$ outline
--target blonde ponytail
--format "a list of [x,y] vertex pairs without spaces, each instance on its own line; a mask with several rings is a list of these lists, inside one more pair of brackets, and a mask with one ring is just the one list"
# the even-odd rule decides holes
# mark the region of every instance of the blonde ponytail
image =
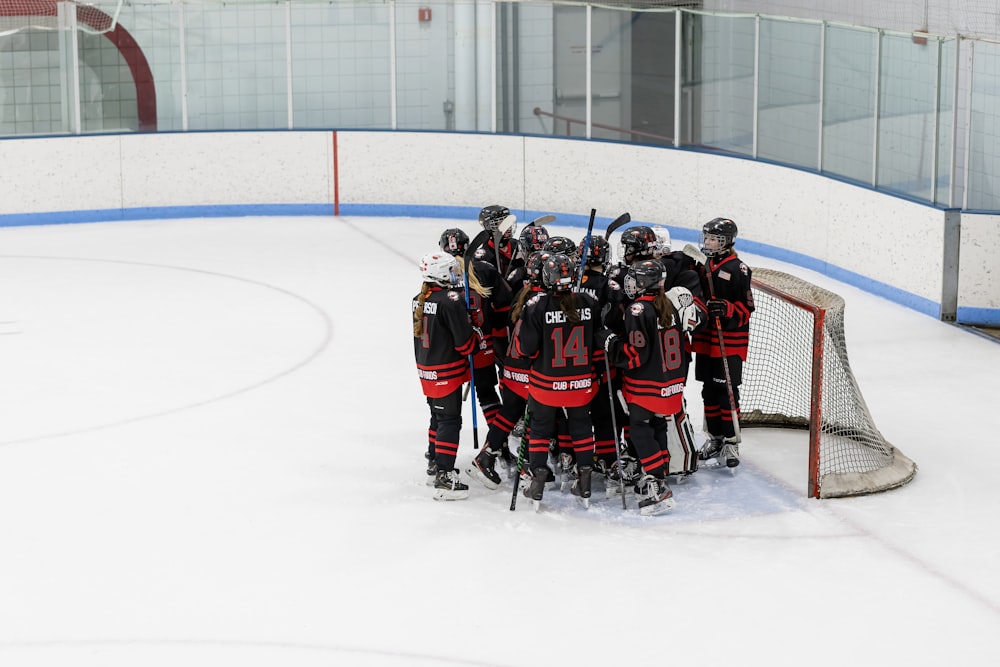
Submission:
[[423,318],[424,304],[431,291],[430,283],[424,282],[419,295],[412,315],[413,319],[413,336],[419,339],[423,334]]

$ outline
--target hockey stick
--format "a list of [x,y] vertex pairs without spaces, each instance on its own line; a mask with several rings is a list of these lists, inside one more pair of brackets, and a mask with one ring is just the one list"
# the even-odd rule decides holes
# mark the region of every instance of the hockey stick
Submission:
[[622,498],[622,509],[627,510],[626,503],[624,485],[624,476],[622,468],[621,456],[620,452],[621,448],[621,444],[619,440],[619,434],[615,413],[614,397],[613,393],[610,366],[607,350],[605,353],[605,365],[612,424],[615,440],[616,459],[619,478],[620,493]]
[[[741,442],[741,430],[738,417],[730,371],[724,342],[720,317],[716,316],[714,319],[720,351],[722,358],[724,375],[734,431],[734,437],[737,445]],[[708,264],[708,257],[699,249],[691,243],[685,245],[682,252],[704,268],[709,288],[710,299],[715,299],[715,293],[711,267]]]
[[596,209],[591,209],[587,231],[582,243],[580,262],[576,283],[576,289],[579,293],[581,286],[587,258],[589,253],[590,245],[596,214]]
[[513,215],[508,215],[498,226],[496,231],[493,232],[494,248],[498,272],[503,276],[504,272],[502,265],[502,260],[501,245],[504,235],[516,225],[517,218]]
[[556,216],[551,214],[547,214],[535,219],[530,222],[527,226],[541,226],[547,224],[556,220]]
[[631,221],[630,213],[626,212],[621,215],[611,222],[605,231],[604,238],[609,239],[611,234],[618,229]]
[[526,407],[524,417],[524,431],[521,436],[518,451],[518,455],[517,460],[510,507],[510,511],[516,510],[518,492],[520,488],[521,470],[527,453],[528,439],[528,434],[530,426],[530,413]]
[[[483,230],[469,243],[464,256],[464,273],[465,299],[467,311],[471,309],[470,287],[468,278],[471,265],[476,250],[488,240],[490,234],[489,230]],[[475,388],[475,379],[474,352],[469,355],[470,375],[470,385],[474,449],[479,449],[478,428],[478,407]]]

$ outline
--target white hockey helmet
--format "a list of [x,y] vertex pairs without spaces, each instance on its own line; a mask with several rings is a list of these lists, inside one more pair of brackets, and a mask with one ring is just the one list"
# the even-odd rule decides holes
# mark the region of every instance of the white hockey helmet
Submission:
[[672,251],[670,234],[668,229],[662,226],[654,226],[652,229],[656,237],[656,242],[653,251],[653,256],[659,258],[670,253]]
[[694,298],[692,294],[686,287],[680,286],[675,286],[665,292],[666,296],[672,304],[678,315],[683,331],[690,332],[697,328],[700,323],[701,315],[694,303]]
[[461,264],[456,257],[442,250],[429,252],[420,259],[419,268],[424,281],[434,283],[446,287],[457,287],[463,284]]

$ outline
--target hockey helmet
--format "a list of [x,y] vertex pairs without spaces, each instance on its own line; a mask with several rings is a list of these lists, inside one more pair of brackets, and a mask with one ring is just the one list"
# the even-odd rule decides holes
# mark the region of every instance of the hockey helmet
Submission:
[[439,250],[427,254],[422,257],[418,266],[424,281],[437,284],[446,287],[457,287],[463,285],[461,266],[458,259],[449,253]]
[[544,261],[542,269],[542,283],[544,288],[553,293],[567,293],[573,290],[575,274],[573,261],[566,254],[556,253]]
[[[598,265],[606,268],[610,261],[610,243],[602,236],[592,236],[590,240],[587,258],[584,263],[587,265]],[[579,254],[582,255],[584,242],[582,239],[579,249]]]
[[637,259],[651,258],[657,242],[656,235],[649,226],[636,226],[625,230],[620,238],[621,256],[627,264]]
[[439,240],[439,245],[441,249],[450,254],[457,257],[463,257],[470,242],[468,234],[459,228],[449,228],[444,231]]
[[550,237],[546,228],[539,225],[528,225],[522,229],[519,238],[519,244],[522,254],[527,255],[534,251],[541,250]]
[[730,219],[720,217],[703,224],[701,239],[702,250],[706,256],[713,256],[723,254],[733,247],[738,233],[736,224]]
[[634,299],[661,286],[666,278],[666,269],[659,260],[652,259],[642,261],[632,265],[628,269],[623,282],[623,288],[627,298]]

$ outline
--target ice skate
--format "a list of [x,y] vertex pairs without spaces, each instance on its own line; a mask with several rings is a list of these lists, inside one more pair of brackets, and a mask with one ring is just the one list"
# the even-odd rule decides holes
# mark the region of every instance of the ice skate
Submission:
[[466,470],[467,474],[472,478],[476,479],[484,485],[487,489],[494,490],[500,486],[501,481],[501,477],[495,470],[495,465],[497,460],[498,454],[489,448],[484,448],[480,452],[473,460]]
[[705,442],[699,451],[699,460],[704,461],[717,458],[722,450],[723,440],[720,436],[711,436]]
[[626,454],[622,454],[620,460],[620,468],[621,472],[619,472],[619,461],[616,461],[612,466],[606,477],[606,495],[607,499],[613,499],[621,496],[623,486],[626,494],[632,492],[634,484],[639,480],[641,473],[638,460]]
[[578,468],[577,475],[572,485],[570,490],[573,495],[580,497],[582,503],[585,509],[589,507],[591,492],[592,467],[588,466],[583,466]]
[[738,443],[727,438],[723,444],[720,452],[717,458],[720,464],[731,469],[737,467],[740,463]]
[[650,475],[645,475],[636,487],[639,509],[642,516],[651,516],[661,514],[670,510],[676,505],[670,486],[665,479],[656,478]]
[[469,487],[459,480],[458,470],[451,470],[449,471],[438,471],[435,479],[434,488],[434,500],[458,500],[467,499],[469,495]]
[[569,492],[572,485],[576,477],[575,465],[572,453],[562,452],[559,455],[560,477],[560,491],[563,493]]
[[437,473],[437,464],[433,457],[428,451],[424,455],[427,460],[426,475],[426,486],[434,486],[435,484]]
[[545,485],[550,478],[551,472],[546,466],[539,468],[535,468],[531,470],[531,476],[529,485],[524,490],[524,496],[531,499],[535,511],[540,510],[540,502],[543,497]]

